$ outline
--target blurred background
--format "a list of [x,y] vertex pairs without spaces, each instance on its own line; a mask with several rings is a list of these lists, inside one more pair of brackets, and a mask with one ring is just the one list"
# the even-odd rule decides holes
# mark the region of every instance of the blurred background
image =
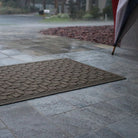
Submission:
[[0,14],[24,14],[35,13],[39,15],[42,15],[46,21],[60,21],[79,20],[111,20],[113,19],[112,8],[112,1],[110,0],[0,0]]

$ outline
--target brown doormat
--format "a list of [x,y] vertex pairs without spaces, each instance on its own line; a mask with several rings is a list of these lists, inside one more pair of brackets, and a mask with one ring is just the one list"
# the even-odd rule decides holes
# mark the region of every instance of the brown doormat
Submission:
[[101,84],[120,80],[124,79],[124,77],[119,76],[87,65],[68,59],[59,59],[57,60],[43,61],[39,62],[29,63],[16,65],[0,67],[0,105],[8,104],[17,102],[34,98],[55,94],[82,88]]

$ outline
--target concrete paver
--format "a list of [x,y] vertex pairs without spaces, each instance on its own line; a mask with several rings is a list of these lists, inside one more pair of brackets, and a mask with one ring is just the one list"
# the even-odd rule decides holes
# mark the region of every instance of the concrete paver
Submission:
[[8,57],[4,54],[0,53],[0,58],[5,58]]
[[6,128],[5,127],[5,126],[1,120],[0,121],[0,129]]
[[97,130],[97,134],[96,132],[98,138],[121,138],[123,137],[118,134],[114,132],[107,128],[103,128],[101,129],[98,131]]
[[137,130],[138,128],[138,118],[136,117],[131,117],[127,118],[119,122],[114,123],[108,126],[110,129],[117,133],[126,138],[132,138],[130,137],[137,138],[138,136]]
[[18,137],[22,138],[25,137],[35,137],[37,138],[38,136],[41,137],[45,137],[45,136],[49,138],[52,137],[67,137],[67,134],[63,134],[65,133],[52,121],[50,121],[43,116],[36,110],[31,106],[30,106],[27,104],[22,104],[19,106],[15,106],[12,108],[6,108],[1,111],[0,110],[0,115],[2,119],[8,127],[9,128],[13,131],[17,138]]
[[0,60],[0,64],[5,65],[7,65],[20,64],[25,62],[23,61],[9,57],[8,58],[4,58]]
[[0,129],[0,138],[15,138],[15,136],[7,129]]
[[[2,138],[9,137],[24,138],[22,137],[37,138],[52,138],[75,138],[105,138],[109,137],[116,138],[133,138],[137,137],[138,121],[137,117],[138,101],[138,62],[138,56],[136,51],[128,50],[121,48],[117,48],[116,54],[113,56],[111,55],[112,47],[107,47],[104,45],[95,46],[98,44],[92,44],[92,43],[59,37],[43,36],[38,33],[41,29],[51,27],[57,25],[51,24],[32,23],[30,20],[31,23],[13,25],[16,23],[14,22],[10,25],[0,26],[0,66],[23,63],[55,59],[64,58],[68,58],[93,66],[124,76],[126,80],[106,84],[73,91],[45,97],[18,103],[2,106],[0,106],[0,124],[0,135]],[[0,19],[4,24],[3,18],[7,17],[0,17]],[[92,25],[93,23],[84,24],[83,25]],[[80,50],[80,45],[84,48]],[[62,26],[63,24],[58,25]],[[77,24],[81,25],[81,23]]]

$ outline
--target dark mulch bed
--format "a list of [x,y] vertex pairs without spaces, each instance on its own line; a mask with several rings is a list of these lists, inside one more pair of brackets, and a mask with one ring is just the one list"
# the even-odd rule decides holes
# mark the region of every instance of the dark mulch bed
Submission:
[[96,26],[90,27],[90,26],[88,27],[80,26],[77,26],[73,27],[65,27],[51,28],[44,30],[43,30],[40,32],[46,35],[52,35],[63,36],[76,39],[82,40],[89,41],[97,43],[105,44],[109,45],[113,45],[114,34],[114,30],[113,26]]

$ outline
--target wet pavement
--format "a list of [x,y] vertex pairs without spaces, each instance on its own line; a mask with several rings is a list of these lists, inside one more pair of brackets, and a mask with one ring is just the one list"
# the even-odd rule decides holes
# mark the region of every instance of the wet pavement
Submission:
[[[108,24],[106,25],[111,25],[112,23],[111,21],[107,22],[88,22],[80,21],[76,22],[56,23],[43,23],[43,21],[41,17],[28,15],[28,16],[23,15],[21,16],[13,15],[15,16],[8,15],[6,16],[0,16],[0,52],[4,53],[8,55],[13,54],[11,55],[22,54],[28,54],[32,56],[40,56],[52,54],[66,53],[79,51],[83,51],[90,50],[92,44],[87,42],[82,42],[74,40],[71,40],[67,38],[65,38],[54,36],[46,36],[39,33],[41,29],[42,30],[48,28],[54,27],[71,26],[86,26],[103,25]],[[16,50],[15,51],[15,52],[12,51]]]
[[[126,80],[106,84],[73,91],[46,97],[4,106],[0,106],[0,138],[40,138],[92,138],[137,138],[138,136],[137,130],[138,130],[138,72],[138,58],[137,51],[129,50],[121,48],[117,48],[115,56],[111,56],[112,47],[99,44],[93,44],[89,42],[75,40],[67,38],[54,36],[44,36],[38,33],[41,29],[60,26],[89,25],[99,25],[112,24],[112,22],[88,22],[68,23],[64,24],[60,23],[55,24],[51,23],[44,24],[39,17],[36,18],[31,16],[29,17],[30,21],[23,23],[22,17],[16,15],[16,20],[12,20],[4,16],[2,20],[0,15],[0,66],[30,62],[64,58],[68,58],[117,74],[126,77]],[[16,22],[17,19],[21,21]],[[6,23],[8,20],[8,26]],[[22,16],[26,19],[24,15]]]

